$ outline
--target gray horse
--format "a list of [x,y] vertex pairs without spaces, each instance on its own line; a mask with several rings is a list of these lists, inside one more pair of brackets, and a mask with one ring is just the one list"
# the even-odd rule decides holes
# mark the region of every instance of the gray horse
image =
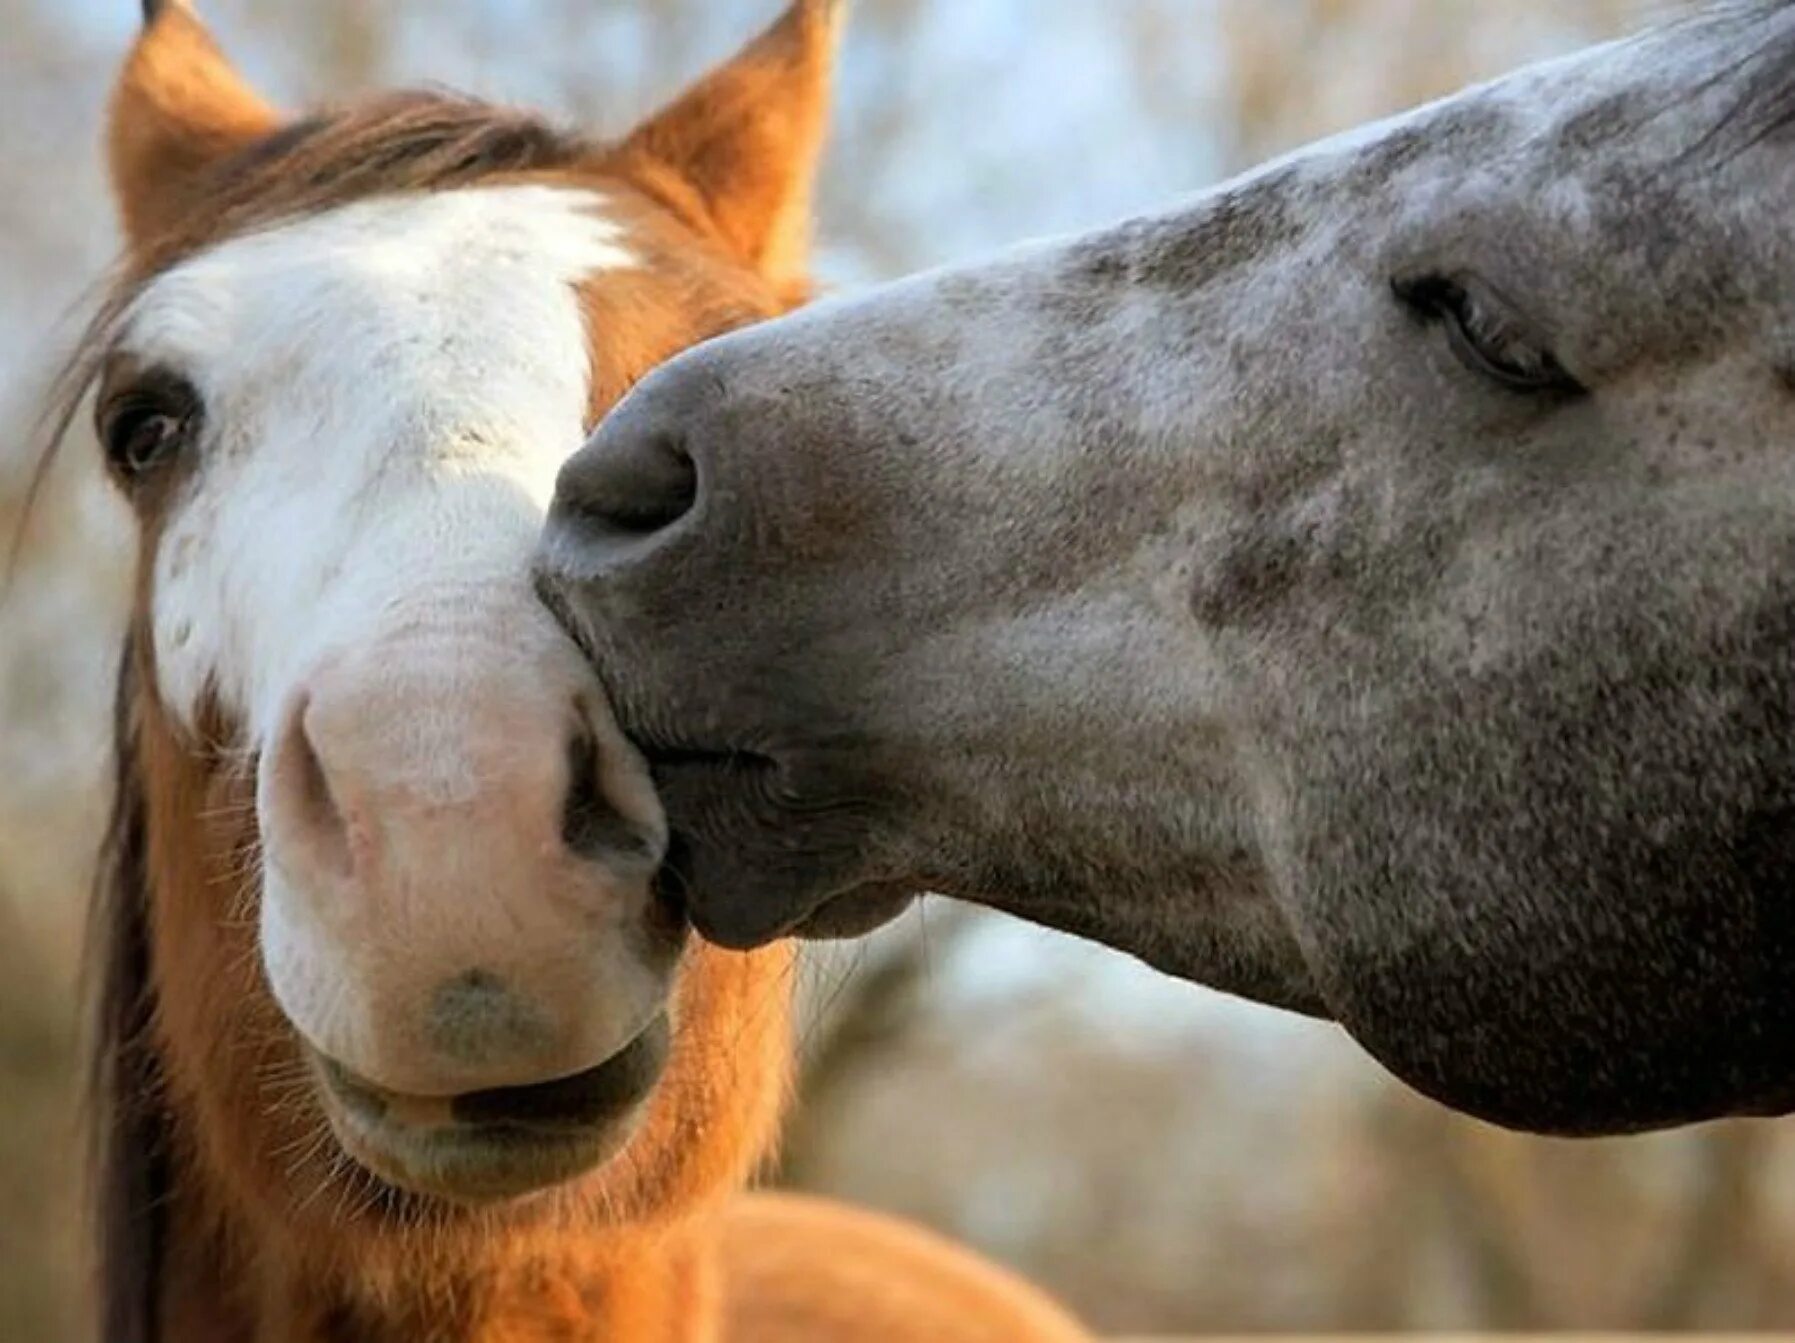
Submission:
[[884,287],[700,347],[647,379],[565,469],[544,549],[544,589],[576,630],[653,766],[678,838],[671,864],[700,931],[730,945],[867,927],[925,888],[975,900],[1124,949],[1173,974],[1337,1021],[1406,1081],[1453,1106],[1517,1127],[1590,1134],[1795,1107],[1795,5],[1733,4],[1509,78],[1294,156],[1159,215]]

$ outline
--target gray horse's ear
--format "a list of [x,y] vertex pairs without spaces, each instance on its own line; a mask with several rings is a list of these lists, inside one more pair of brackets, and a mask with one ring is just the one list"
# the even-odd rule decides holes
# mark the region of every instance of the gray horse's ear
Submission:
[[127,240],[134,249],[143,248],[171,229],[193,203],[195,185],[214,164],[277,128],[279,118],[237,74],[184,0],[143,0],[144,25],[114,85],[108,114],[107,149],[112,189]]
[[633,131],[618,148],[619,167],[718,238],[727,248],[781,291],[795,295],[803,286],[809,246],[809,224],[814,186],[827,126],[835,50],[846,6],[843,0],[794,0],[779,20],[760,37]]

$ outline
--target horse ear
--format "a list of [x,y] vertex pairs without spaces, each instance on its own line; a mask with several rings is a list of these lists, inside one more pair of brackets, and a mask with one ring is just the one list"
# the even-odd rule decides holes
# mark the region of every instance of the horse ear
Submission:
[[668,200],[670,205],[711,228],[734,254],[778,288],[795,297],[804,287],[813,189],[825,135],[836,42],[845,0],[794,0],[780,19],[760,37],[633,131],[619,148],[624,167]]
[[276,128],[278,118],[229,65],[202,24],[182,0],[143,0],[144,26],[114,85],[109,107],[107,145],[112,186],[126,237],[133,248],[141,248],[169,229],[192,204],[195,186],[211,166]]

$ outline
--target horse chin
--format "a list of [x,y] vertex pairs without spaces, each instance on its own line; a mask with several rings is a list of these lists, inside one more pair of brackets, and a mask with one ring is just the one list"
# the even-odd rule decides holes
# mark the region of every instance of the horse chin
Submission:
[[411,1096],[380,1088],[308,1047],[318,1100],[341,1152],[384,1186],[400,1194],[451,1205],[482,1207],[540,1194],[592,1172],[618,1156],[634,1137],[666,1063],[671,1029],[664,1013],[622,1050],[603,1063],[572,1076],[532,1085],[449,1096]]
[[870,885],[851,890],[829,899],[794,927],[793,935],[810,940],[839,940],[860,937],[896,919],[908,909],[920,894],[910,885]]
[[[814,943],[831,943],[864,936],[890,923],[923,894],[913,883],[866,883],[826,897],[805,914],[780,925],[769,925],[749,903],[737,902],[686,908],[684,914],[702,938],[733,950],[751,950],[779,937],[798,937]],[[693,887],[689,878],[670,865],[671,876],[662,880],[662,890],[677,886],[689,892]]]

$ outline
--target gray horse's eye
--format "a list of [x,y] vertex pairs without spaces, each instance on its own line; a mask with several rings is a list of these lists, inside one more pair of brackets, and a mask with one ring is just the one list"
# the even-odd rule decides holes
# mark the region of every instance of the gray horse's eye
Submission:
[[1452,351],[1469,370],[1511,391],[1526,393],[1576,393],[1585,390],[1563,367],[1549,346],[1533,332],[1518,310],[1483,283],[1469,277],[1432,273],[1396,280],[1392,287],[1397,299],[1423,321],[1443,326]]

